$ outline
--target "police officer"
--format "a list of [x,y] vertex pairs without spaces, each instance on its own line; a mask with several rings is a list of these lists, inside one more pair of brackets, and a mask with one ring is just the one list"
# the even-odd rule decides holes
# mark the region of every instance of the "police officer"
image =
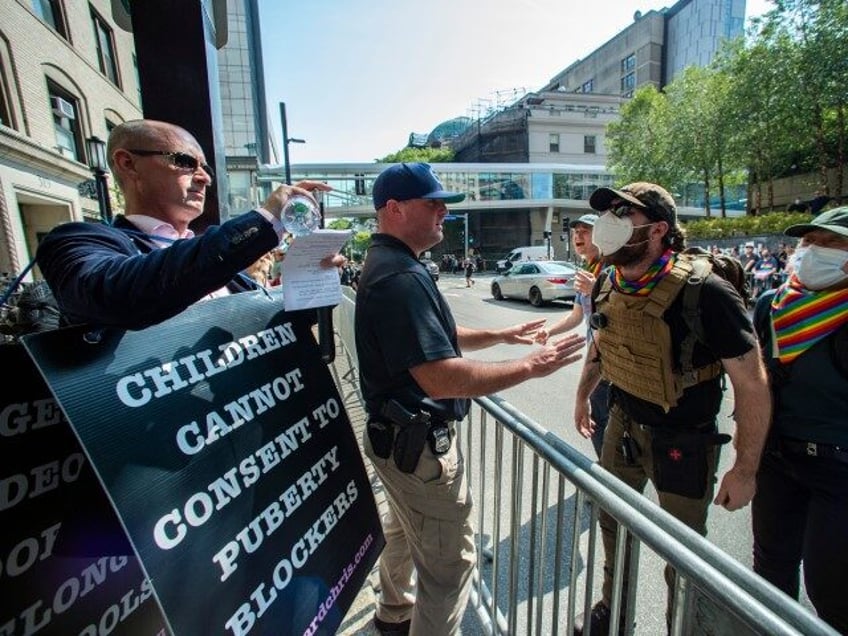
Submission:
[[580,358],[585,338],[573,335],[514,360],[502,362],[475,361],[462,357],[461,350],[479,349],[498,344],[530,344],[543,319],[501,330],[476,330],[457,326],[446,302],[418,256],[442,240],[446,203],[460,202],[465,195],[446,191],[427,163],[404,163],[388,167],[376,179],[372,191],[378,224],[363,267],[356,302],[355,327],[361,386],[369,422],[364,448],[385,488],[389,509],[383,521],[386,544],[379,566],[381,591],[374,624],[381,634],[456,634],[468,596],[475,559],[472,527],[470,523],[471,499],[460,450],[455,440],[456,423],[467,415],[470,397],[494,393],[531,378],[543,377]]
[[[684,289],[694,268],[690,260],[680,254],[685,239],[676,219],[676,206],[670,194],[658,185],[639,181],[617,190],[601,187],[590,196],[590,206],[605,213],[594,223],[593,240],[611,267],[596,284],[592,335],[577,393],[574,416],[577,431],[588,438],[594,430],[589,396],[601,377],[610,382],[610,411],[601,454],[600,465],[640,492],[650,479],[656,488],[661,507],[704,536],[708,507],[713,491],[718,460],[716,444],[722,441],[714,424],[722,398],[720,372],[722,367],[732,382],[735,397],[736,453],[734,465],[724,476],[714,503],[733,511],[748,504],[754,494],[755,476],[769,423],[769,401],[766,377],[751,323],[741,298],[731,284],[715,274],[706,275],[701,286],[698,308],[705,331],[703,342],[693,342],[691,373],[681,374],[682,345],[691,332],[682,314]],[[582,634],[585,621],[591,620],[591,634],[608,634],[611,621],[612,576],[617,525],[611,515],[601,512],[600,520],[605,556],[602,596],[588,617],[577,617],[575,634]],[[675,574],[669,565],[665,573],[671,595]]]

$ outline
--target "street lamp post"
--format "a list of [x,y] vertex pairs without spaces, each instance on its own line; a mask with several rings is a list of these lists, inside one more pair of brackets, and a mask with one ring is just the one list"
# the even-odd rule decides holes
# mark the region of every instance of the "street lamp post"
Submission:
[[280,102],[280,113],[282,130],[283,148],[286,184],[290,186],[292,181],[291,174],[291,169],[289,155],[289,143],[307,143],[304,139],[288,137],[287,122],[286,107],[284,102]]
[[106,153],[106,143],[94,135],[86,140],[88,153],[89,165],[95,178],[96,189],[101,220],[106,223],[111,223],[112,219],[112,213],[107,181],[106,176],[108,169],[108,163]]

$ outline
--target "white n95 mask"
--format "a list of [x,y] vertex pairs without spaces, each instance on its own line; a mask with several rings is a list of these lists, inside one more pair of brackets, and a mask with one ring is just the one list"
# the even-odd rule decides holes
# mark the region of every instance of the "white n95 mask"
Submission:
[[805,288],[815,291],[826,289],[848,279],[848,274],[843,269],[848,259],[848,251],[840,249],[824,247],[816,245],[809,245],[804,251],[800,259],[797,263],[795,273]]
[[625,246],[631,238],[635,229],[652,225],[652,223],[634,226],[630,217],[620,217],[611,212],[606,212],[596,221],[593,227],[592,240],[599,250],[602,256],[609,256]]

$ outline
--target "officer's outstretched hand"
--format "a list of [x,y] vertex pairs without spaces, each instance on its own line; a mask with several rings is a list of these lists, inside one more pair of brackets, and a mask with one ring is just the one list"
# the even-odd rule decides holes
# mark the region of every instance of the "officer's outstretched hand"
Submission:
[[543,345],[547,344],[550,335],[546,327],[542,327],[533,334],[533,339],[535,343]]
[[716,505],[721,505],[729,511],[733,511],[747,506],[751,501],[756,491],[756,481],[755,474],[741,471],[734,466],[723,476],[719,490],[713,502]]
[[547,319],[540,319],[511,327],[501,330],[502,342],[506,344],[532,344],[537,342],[536,337],[538,331],[542,328]]
[[589,399],[581,400],[577,399],[575,404],[574,415],[574,420],[575,426],[580,435],[588,439],[591,437],[595,429],[595,423],[591,416],[591,407]]
[[530,377],[537,378],[546,376],[562,367],[581,359],[585,342],[585,337],[575,334],[571,334],[553,343],[536,350],[525,358],[531,365],[531,372]]

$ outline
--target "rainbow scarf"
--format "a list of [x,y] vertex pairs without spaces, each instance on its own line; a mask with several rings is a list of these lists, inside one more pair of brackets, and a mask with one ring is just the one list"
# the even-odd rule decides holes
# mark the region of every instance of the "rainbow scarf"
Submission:
[[618,267],[613,268],[611,279],[616,290],[622,293],[639,296],[647,296],[653,289],[656,285],[673,267],[675,263],[674,253],[670,248],[648,268],[645,274],[635,281],[629,281],[624,279]]
[[585,262],[583,266],[584,270],[589,272],[596,278],[598,277],[602,269],[602,263],[601,259],[597,258],[593,260]]
[[779,360],[784,364],[791,362],[819,341],[833,333],[848,321],[848,289],[832,291],[812,291],[805,289],[793,273],[787,281],[778,289],[772,301],[772,315]]

